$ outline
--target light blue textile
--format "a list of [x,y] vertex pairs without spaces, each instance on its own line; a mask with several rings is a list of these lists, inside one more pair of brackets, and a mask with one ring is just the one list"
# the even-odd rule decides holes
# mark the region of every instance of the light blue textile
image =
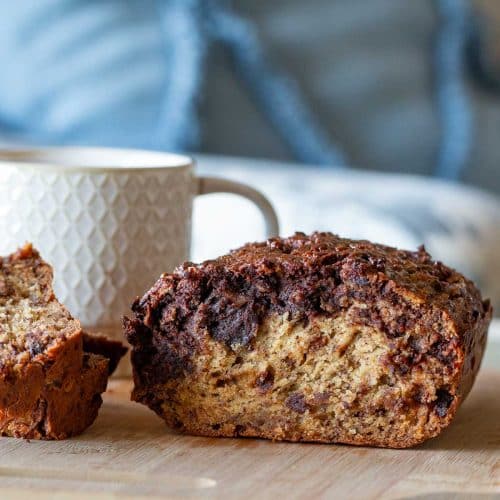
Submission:
[[435,63],[437,106],[440,112],[442,134],[436,171],[436,176],[453,179],[459,178],[469,157],[472,145],[472,137],[473,119],[465,82],[465,63],[466,45],[469,32],[469,22],[472,14],[464,0],[437,0],[440,17],[441,28],[438,34],[436,46]]
[[[222,45],[230,54],[239,77],[255,103],[295,157],[300,161],[338,167],[349,163],[349,154],[323,126],[291,75],[279,69],[279,61],[270,61],[255,26],[223,0],[111,0],[105,2],[74,0],[24,0],[15,4],[8,0],[0,0],[0,133],[33,143],[102,145],[151,148],[179,151],[196,149],[204,132],[199,127],[198,100],[202,94],[208,54],[215,43]],[[459,176],[471,148],[472,116],[463,82],[463,50],[467,28],[464,0],[435,0],[442,24],[434,58],[429,54],[429,64],[435,61],[436,100],[441,119],[441,144],[436,164],[436,174],[454,179]]]
[[212,1],[209,16],[211,32],[215,40],[219,41],[227,47],[231,54],[237,70],[266,115],[299,160],[307,163],[340,167],[345,165],[346,161],[340,148],[334,144],[312,114],[295,83],[290,77],[283,73],[276,72],[266,57],[254,27],[220,2]]
[[[162,111],[167,101],[176,108],[178,115],[193,121],[195,117],[188,117],[185,100],[193,101],[194,91],[188,97],[178,95],[176,76],[186,68],[198,67],[197,52],[184,47],[193,40],[191,36],[176,36],[183,25],[182,12],[172,10],[171,29],[163,26],[166,16],[154,0],[107,1],[53,0],[23,0],[15,5],[9,0],[2,0],[0,15],[0,66],[2,73],[0,80],[0,122],[6,131],[14,131],[23,140],[38,143],[102,144],[111,146],[160,147],[167,149],[181,149],[188,146],[192,137],[182,134],[179,123],[174,123],[167,134],[160,134]],[[182,53],[182,66],[173,70],[178,63],[175,57]]]
[[[197,0],[117,0],[105,2],[70,0],[25,0],[13,7],[9,0],[3,0],[0,5],[5,15],[0,15],[0,64],[4,77],[0,79],[0,123],[3,130],[16,133],[23,139],[38,143],[96,144],[176,150],[195,148],[199,138],[196,106],[201,84],[205,55],[212,38],[220,38],[231,45],[241,57],[248,77],[255,68],[265,71],[257,40],[252,37],[251,27],[224,9],[219,4]],[[269,108],[269,113],[276,124],[283,123],[285,134],[301,160],[322,163],[339,163],[340,155],[336,154],[318,130],[297,92],[285,78],[274,77],[269,69],[265,74],[268,79],[257,93]],[[304,136],[299,137],[299,122]]]

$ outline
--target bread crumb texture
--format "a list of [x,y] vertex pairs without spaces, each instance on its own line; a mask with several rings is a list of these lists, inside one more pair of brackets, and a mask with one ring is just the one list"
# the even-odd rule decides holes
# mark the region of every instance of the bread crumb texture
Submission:
[[173,427],[187,433],[210,436],[246,436],[280,440],[354,444],[401,448],[412,446],[439,434],[450,422],[471,387],[482,358],[491,308],[472,283],[456,272],[433,260],[423,249],[412,253],[366,242],[342,239],[329,233],[315,233],[309,237],[300,233],[288,239],[275,238],[263,243],[247,245],[226,256],[197,265],[187,263],[170,275],[163,275],[153,288],[133,305],[134,317],[125,320],[125,332],[132,345],[135,387],[132,398],[149,406]]
[[[0,434],[10,436],[34,439],[61,439],[80,433],[94,421],[102,401],[101,394],[106,387],[110,362],[107,356],[101,355],[95,346],[90,353],[84,351],[84,336],[80,324],[54,296],[52,285],[53,272],[51,267],[41,259],[40,254],[28,243],[12,255],[0,260]],[[118,350],[124,346],[113,345]]]

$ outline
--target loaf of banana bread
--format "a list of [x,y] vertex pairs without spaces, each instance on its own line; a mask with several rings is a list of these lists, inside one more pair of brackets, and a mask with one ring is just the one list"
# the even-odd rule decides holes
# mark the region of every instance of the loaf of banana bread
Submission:
[[52,269],[29,244],[12,255],[0,260],[0,434],[10,436],[34,439],[62,439],[79,433],[93,423],[102,402],[101,393],[105,391],[110,370],[110,359],[115,365],[126,349],[122,344],[84,334],[80,324],[55,298],[52,287]]
[[448,426],[470,389],[480,365],[492,312],[488,299],[484,301],[473,283],[441,263],[433,261],[422,247],[413,253],[367,242],[344,239],[329,233],[298,234],[286,239],[274,238],[263,243],[249,244],[225,256],[197,265],[188,262],[169,274],[162,275],[153,288],[133,304],[133,317],[124,319],[126,337],[131,344],[135,386],[132,399],[148,405],[171,426],[183,432],[207,436],[243,436],[295,441],[307,441],[401,448],[413,446],[435,436]]

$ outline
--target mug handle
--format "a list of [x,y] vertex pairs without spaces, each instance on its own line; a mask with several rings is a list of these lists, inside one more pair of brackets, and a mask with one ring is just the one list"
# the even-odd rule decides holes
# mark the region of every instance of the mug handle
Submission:
[[197,176],[198,183],[197,194],[200,195],[215,193],[230,193],[239,195],[253,202],[260,210],[264,217],[267,237],[274,237],[279,235],[279,225],[276,213],[273,207],[267,198],[261,193],[255,189],[247,185],[237,182],[215,177]]

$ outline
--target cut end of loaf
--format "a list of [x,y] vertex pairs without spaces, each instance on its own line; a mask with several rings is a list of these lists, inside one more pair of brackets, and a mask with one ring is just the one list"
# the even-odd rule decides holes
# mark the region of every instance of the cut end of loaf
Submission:
[[145,296],[134,304],[135,318],[125,321],[126,334],[132,346],[135,386],[134,399],[148,405],[173,427],[188,433],[210,436],[251,436],[279,440],[358,444],[400,448],[413,446],[439,434],[449,424],[470,389],[481,360],[492,309],[469,280],[441,264],[433,262],[425,251],[406,252],[362,241],[344,240],[326,232],[249,245],[217,260],[198,265],[186,264],[171,275],[164,275]]
[[10,436],[34,439],[61,439],[78,434],[94,422],[102,400],[100,394],[105,391],[111,364],[115,366],[125,349],[121,344],[83,334],[80,324],[55,297],[52,286],[53,273],[50,265],[43,261],[31,244],[27,244],[9,257],[0,258],[0,434]]
[[[328,442],[399,447],[412,446],[438,434],[451,420],[463,396],[454,389],[461,353],[451,354],[445,365],[429,353],[430,345],[418,345],[412,338],[404,352],[395,352],[385,334],[376,328],[357,324],[345,315],[334,318],[319,317],[307,322],[295,320],[287,314],[269,316],[260,327],[250,349],[236,347],[230,352],[222,344],[211,344],[209,352],[200,355],[190,368],[188,374],[145,389],[137,388],[133,399],[150,405],[173,427],[188,433],[209,436],[228,436],[263,437],[276,440]],[[408,360],[420,356],[419,369],[408,370]]]

